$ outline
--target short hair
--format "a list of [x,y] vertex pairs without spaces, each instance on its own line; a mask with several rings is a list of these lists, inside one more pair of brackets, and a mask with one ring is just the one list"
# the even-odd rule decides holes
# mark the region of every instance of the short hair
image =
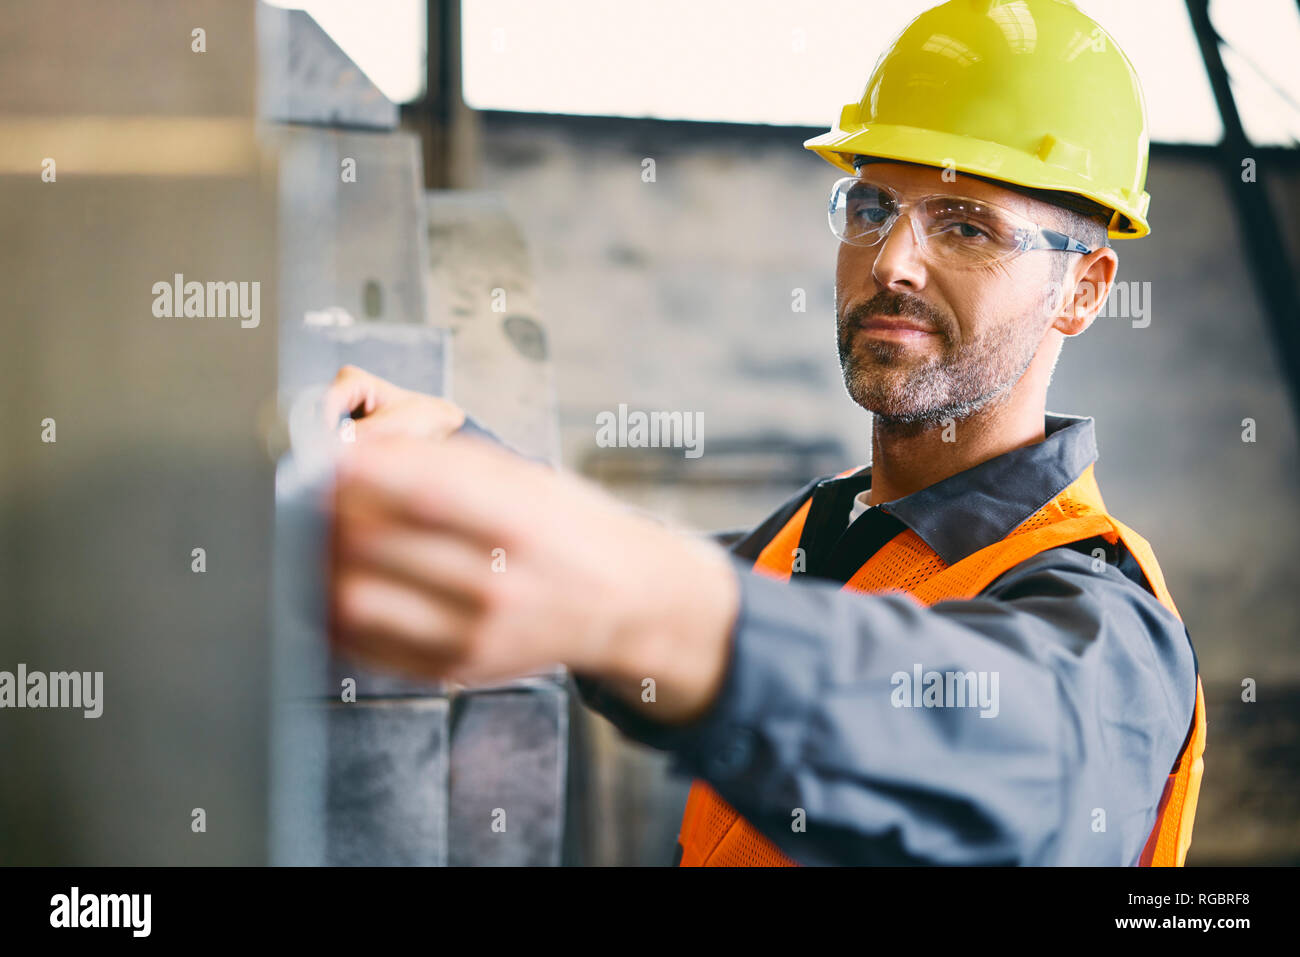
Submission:
[[[1110,245],[1108,236],[1109,223],[1114,214],[1110,209],[1086,197],[1062,191],[1031,188],[978,176],[978,178],[1042,202],[1051,207],[1050,222],[1043,224],[1083,243],[1092,249]],[[1057,257],[1063,263],[1069,263],[1068,257]],[[1058,281],[1065,271],[1063,266]]]
[[[1113,214],[1109,209],[1084,197],[1059,191],[1031,189],[1011,184],[1000,184],[1049,205],[1051,209],[1048,222],[1043,224],[1076,240],[1094,250],[1109,245],[1108,226]],[[1051,281],[1058,284],[1062,283],[1070,266],[1075,260],[1075,256],[1059,253],[1054,254]]]

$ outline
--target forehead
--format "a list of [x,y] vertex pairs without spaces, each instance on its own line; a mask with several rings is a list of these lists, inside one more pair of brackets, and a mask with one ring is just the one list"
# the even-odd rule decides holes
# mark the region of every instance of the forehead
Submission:
[[1048,206],[1033,198],[984,180],[955,171],[949,171],[945,180],[943,168],[891,161],[870,161],[858,167],[858,175],[891,187],[904,197],[940,193],[956,194],[987,201],[1030,218],[1041,218]]

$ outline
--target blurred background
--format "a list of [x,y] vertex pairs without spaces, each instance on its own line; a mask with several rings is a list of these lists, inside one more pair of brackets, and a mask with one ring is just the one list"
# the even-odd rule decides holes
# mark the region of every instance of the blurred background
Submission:
[[[881,50],[928,2],[689,2],[330,0],[287,3],[12,2],[0,22],[0,276],[5,295],[0,529],[1,668],[104,670],[105,716],[23,712],[0,714],[0,863],[517,863],[670,864],[689,781],[669,776],[667,755],[630,744],[580,702],[562,672],[473,692],[362,676],[356,704],[338,704],[338,669],[319,654],[314,553],[321,530],[297,506],[312,480],[288,422],[301,392],[350,360],[408,386],[449,395],[517,449],[584,473],[633,505],[705,533],[753,526],[811,478],[870,460],[870,417],[846,397],[836,356],[826,192],[838,174],[801,146],[857,98]],[[1300,864],[1300,594],[1291,562],[1300,545],[1297,414],[1300,409],[1300,69],[1300,5],[1292,0],[1079,0],[1129,55],[1142,80],[1151,124],[1150,237],[1117,244],[1120,282],[1141,298],[1149,323],[1106,314],[1062,351],[1047,408],[1097,418],[1098,477],[1110,510],[1151,542],[1195,644],[1206,691],[1209,743],[1190,864]],[[151,285],[180,273],[192,279],[261,282],[261,321],[156,319]],[[619,408],[702,413],[706,455],[597,445],[597,416]],[[486,815],[504,803],[528,823],[503,841],[483,837]],[[45,419],[57,420],[57,443],[41,439]]]

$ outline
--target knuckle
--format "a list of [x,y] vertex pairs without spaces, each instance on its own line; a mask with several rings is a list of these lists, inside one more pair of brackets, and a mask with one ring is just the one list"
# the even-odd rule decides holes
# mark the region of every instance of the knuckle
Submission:
[[516,592],[507,580],[507,575],[495,574],[482,580],[477,594],[480,611],[479,621],[483,622],[508,618],[517,600]]
[[365,585],[352,576],[346,576],[336,585],[334,606],[335,621],[342,634],[349,635],[363,623],[368,601]]
[[[334,537],[334,544],[337,560],[344,563],[350,562],[355,559],[361,543],[362,537],[355,518],[346,515],[341,517],[335,522]],[[340,489],[340,494],[346,494],[345,489]]]

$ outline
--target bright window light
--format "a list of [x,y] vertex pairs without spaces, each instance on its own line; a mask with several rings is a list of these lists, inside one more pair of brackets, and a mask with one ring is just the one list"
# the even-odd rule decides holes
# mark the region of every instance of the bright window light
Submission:
[[1146,101],[1152,142],[1214,144],[1222,140],[1223,126],[1184,0],[1081,0],[1076,5],[1112,35],[1131,61],[1138,74]]
[[267,1],[274,6],[305,10],[389,100],[401,104],[423,95],[425,76],[426,0],[273,0]]
[[[937,4],[932,0],[809,0],[795,5],[784,0],[752,0],[743,4],[721,0],[658,0],[654,3],[611,3],[606,0],[463,0],[464,95],[472,108],[529,112],[646,117],[775,125],[829,126],[843,104],[857,98],[882,49],[919,13]],[[1083,0],[1078,6],[1105,27],[1129,55],[1143,82],[1154,141],[1214,144],[1223,132],[1183,0]]]
[[1257,144],[1294,145],[1300,141],[1300,71],[1295,64],[1300,45],[1300,8],[1294,0],[1258,0],[1226,2],[1215,0],[1210,7],[1212,22],[1222,38],[1221,52],[1230,77],[1232,93],[1247,137]]

